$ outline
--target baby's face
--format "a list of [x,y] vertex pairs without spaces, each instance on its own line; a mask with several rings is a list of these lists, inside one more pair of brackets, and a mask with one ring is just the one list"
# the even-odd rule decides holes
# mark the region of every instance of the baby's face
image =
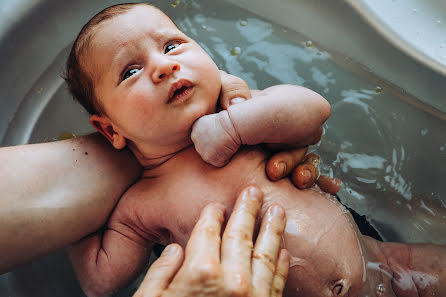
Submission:
[[[195,120],[206,114],[214,112],[221,85],[220,76],[217,66],[208,55],[198,44],[181,32],[167,16],[155,8],[141,5],[124,14],[103,22],[92,35],[92,40],[83,57],[83,65],[93,79],[95,94],[105,113],[99,117],[108,121],[116,137],[122,137],[133,144],[145,156],[154,157],[174,152],[190,143],[190,129]],[[114,137],[109,138],[113,143]]]

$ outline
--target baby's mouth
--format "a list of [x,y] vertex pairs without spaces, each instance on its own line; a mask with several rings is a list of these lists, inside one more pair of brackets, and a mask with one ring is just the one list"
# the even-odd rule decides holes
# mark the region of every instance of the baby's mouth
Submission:
[[180,80],[172,85],[171,90],[170,88],[169,95],[168,104],[185,100],[191,92],[193,87],[191,82],[190,82],[186,80]]

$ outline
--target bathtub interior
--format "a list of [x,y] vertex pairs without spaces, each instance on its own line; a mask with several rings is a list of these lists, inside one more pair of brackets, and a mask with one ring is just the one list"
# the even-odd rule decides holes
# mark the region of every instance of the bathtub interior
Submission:
[[[322,143],[312,148],[322,157],[322,172],[340,178],[344,184],[339,196],[345,203],[367,217],[384,239],[392,241],[446,243],[446,188],[441,180],[446,174],[446,114],[425,100],[402,88],[398,82],[378,75],[357,58],[329,47],[321,40],[313,37],[311,27],[301,26],[300,30],[287,25],[283,19],[273,22],[270,17],[258,16],[259,11],[242,9],[227,1],[158,1],[152,2],[168,13],[185,33],[197,40],[216,62],[218,67],[243,78],[251,88],[260,89],[279,83],[299,84],[321,93],[332,104],[332,115],[325,125],[325,131]],[[16,95],[16,112],[10,115],[3,133],[3,145],[52,141],[69,134],[81,135],[93,131],[88,122],[88,114],[72,100],[61,77],[65,61],[72,41],[83,23],[101,8],[110,5],[111,1],[96,1],[82,15],[84,19],[71,23],[70,31],[59,30],[61,37],[45,49],[53,55],[42,59],[49,62],[33,75],[23,74],[29,85],[21,97],[18,90],[5,91],[1,96]],[[64,251],[59,251],[17,269],[0,277],[0,292],[5,296],[84,296],[77,284]],[[419,64],[419,72],[430,73],[432,80],[425,79],[425,91],[431,95],[440,90],[442,78]],[[135,288],[135,283],[115,295],[130,296]],[[55,37],[44,35],[35,44],[49,42]],[[377,35],[373,35],[375,43],[386,43]],[[17,49],[17,54],[27,56],[25,49]],[[361,24],[361,19],[356,17],[355,21]],[[2,53],[1,59],[7,59]]]

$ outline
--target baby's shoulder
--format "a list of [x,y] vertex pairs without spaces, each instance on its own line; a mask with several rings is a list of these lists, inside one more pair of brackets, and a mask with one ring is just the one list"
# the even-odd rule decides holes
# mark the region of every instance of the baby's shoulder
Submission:
[[119,201],[110,218],[108,225],[113,228],[121,230],[122,225],[130,229],[140,237],[146,240],[153,241],[159,240],[160,236],[157,232],[162,222],[162,217],[160,217],[160,208],[164,209],[164,206],[162,202],[162,196],[155,186],[151,185],[150,180],[142,179],[127,189],[127,190],[122,196]]

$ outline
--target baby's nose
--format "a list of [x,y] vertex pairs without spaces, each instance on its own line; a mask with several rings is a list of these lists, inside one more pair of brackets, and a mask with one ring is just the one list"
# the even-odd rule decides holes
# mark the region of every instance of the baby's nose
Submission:
[[158,66],[154,71],[152,75],[152,78],[153,82],[157,83],[162,81],[167,77],[173,73],[180,70],[180,66],[177,62],[171,61],[165,61],[165,62],[158,64]]

